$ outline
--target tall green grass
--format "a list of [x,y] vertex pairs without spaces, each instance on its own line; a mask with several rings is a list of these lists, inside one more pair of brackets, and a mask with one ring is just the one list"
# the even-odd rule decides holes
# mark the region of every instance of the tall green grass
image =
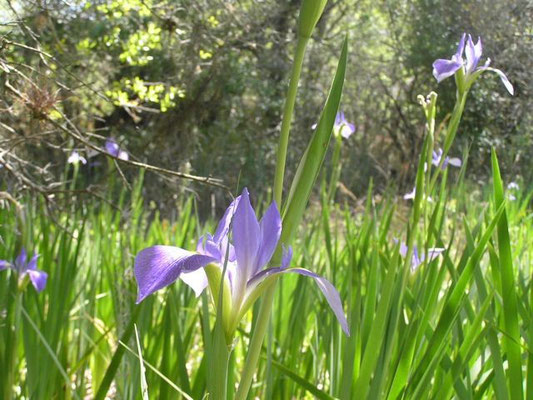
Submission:
[[[344,336],[324,300],[306,279],[284,276],[275,292],[272,320],[249,398],[274,399],[312,398],[327,399],[510,399],[533,398],[533,358],[531,348],[533,329],[531,278],[532,238],[531,194],[521,193],[513,202],[507,198],[495,155],[493,157],[493,190],[477,190],[460,175],[451,193],[446,174],[431,194],[433,201],[420,201],[420,215],[415,217],[409,203],[392,196],[381,198],[370,191],[362,208],[332,203],[324,189],[322,202],[313,203],[294,244],[293,266],[305,266],[329,278],[339,290],[349,319],[351,336]],[[122,194],[118,210],[106,203],[67,203],[69,208],[58,212],[52,221],[39,201],[29,199],[24,205],[24,231],[15,208],[0,209],[0,259],[13,259],[21,243],[17,243],[19,230],[24,246],[41,254],[38,266],[50,274],[47,288],[39,295],[30,286],[18,293],[15,273],[0,271],[0,388],[14,398],[49,399],[120,398],[127,399],[158,398],[204,398],[212,367],[203,351],[209,344],[214,317],[207,293],[197,299],[187,286],[177,283],[135,306],[136,287],[132,272],[134,256],[140,249],[155,244],[168,244],[194,249],[198,235],[215,224],[198,220],[193,196],[179,199],[176,220],[169,221],[143,207],[141,175],[131,192]],[[411,273],[410,262],[400,257],[395,239],[417,243],[419,249],[446,247],[444,255]],[[234,386],[246,355],[253,312],[249,314],[239,330],[230,362],[229,398],[233,398]]]

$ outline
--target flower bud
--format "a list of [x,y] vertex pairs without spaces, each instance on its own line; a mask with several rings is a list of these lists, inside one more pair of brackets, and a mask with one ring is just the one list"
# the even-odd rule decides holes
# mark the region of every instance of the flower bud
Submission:
[[303,0],[301,5],[299,23],[298,33],[300,37],[305,38],[310,38],[311,34],[315,27],[322,14],[326,4],[328,0]]

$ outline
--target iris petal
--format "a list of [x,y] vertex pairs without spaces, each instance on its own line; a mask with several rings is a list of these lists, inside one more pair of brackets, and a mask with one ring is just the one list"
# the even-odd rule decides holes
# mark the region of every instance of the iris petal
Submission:
[[194,271],[181,273],[179,277],[182,281],[192,288],[195,293],[196,297],[199,297],[208,284],[207,276],[203,268],[201,268]]
[[281,235],[282,225],[281,216],[275,203],[272,203],[265,213],[260,222],[260,233],[261,241],[256,261],[256,264],[252,274],[256,273],[270,261],[275,250]]
[[439,82],[455,74],[462,66],[461,62],[455,60],[437,59],[433,64],[433,75],[437,80]]
[[175,281],[183,272],[193,272],[203,267],[208,264],[217,260],[210,256],[193,253],[177,247],[157,245],[145,249],[138,253],[135,260],[134,272],[139,288],[137,303],[141,302],[145,298],[156,291],[169,285]]
[[254,210],[251,205],[247,189],[245,188],[242,193],[241,198],[235,212],[233,226],[233,240],[238,269],[238,279],[243,283],[247,282],[253,273],[253,271],[260,244],[260,227],[255,214]]
[[239,196],[233,200],[226,210],[224,214],[217,227],[215,234],[213,238],[214,242],[219,243],[222,239],[224,237],[228,235],[230,225],[236,209],[240,201],[241,196]]
[[23,272],[25,268],[27,257],[27,253],[25,249],[26,248],[22,248],[20,253],[15,260],[15,266],[19,273]]
[[497,73],[508,92],[512,95],[514,95],[514,90],[513,86],[510,82],[505,74],[501,70],[494,68],[488,67],[484,67],[481,69],[491,71]]
[[0,270],[6,269],[10,267],[11,265],[8,261],[4,260],[0,260]]
[[34,269],[28,269],[26,273],[29,275],[30,280],[32,284],[38,292],[40,292],[45,288],[47,281],[48,275],[46,272]]

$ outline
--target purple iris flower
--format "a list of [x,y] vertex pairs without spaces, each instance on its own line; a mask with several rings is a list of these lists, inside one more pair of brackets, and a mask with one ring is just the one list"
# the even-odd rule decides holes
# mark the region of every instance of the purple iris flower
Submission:
[[[414,246],[413,251],[411,262],[411,271],[416,271],[421,264],[424,263],[426,257],[424,253],[420,254],[419,253],[417,246]],[[443,248],[429,248],[427,254],[428,256],[427,261],[428,263],[432,261],[438,257],[445,249]],[[407,256],[408,248],[405,243],[401,243],[400,248],[400,254],[403,258]]]
[[[340,111],[336,115],[335,121],[333,129],[333,133],[335,137],[341,136],[345,139],[348,139],[354,132],[355,134],[356,129],[355,125],[346,120],[344,112]],[[314,123],[311,128],[316,129],[318,123]]]
[[82,164],[86,164],[87,162],[87,160],[76,151],[74,149],[68,158],[67,163],[71,164],[75,164],[75,165],[81,162]]
[[[462,162],[461,159],[454,157],[450,157],[446,156],[444,159],[441,169],[444,170],[448,165],[448,164],[458,168],[462,166]],[[443,150],[439,148],[437,151],[433,151],[432,160],[432,164],[437,167],[440,165],[443,154]]]
[[106,140],[105,147],[107,152],[111,155],[115,157],[120,159],[127,160],[129,159],[129,156],[127,152],[120,149],[120,147],[114,138],[109,138]]
[[346,120],[344,112],[343,111],[337,113],[334,125],[334,134],[338,135],[340,134],[343,138],[348,139],[356,131],[355,124],[351,123]]
[[17,272],[19,276],[19,279],[23,279],[27,274],[32,284],[39,293],[45,288],[47,282],[48,274],[45,272],[37,269],[37,260],[40,255],[36,254],[27,262],[27,252],[23,247],[19,255],[15,260],[14,265],[5,260],[0,260],[0,270],[10,268]]
[[[208,274],[205,267],[222,269],[226,264],[226,284],[231,297],[229,332],[233,333],[242,317],[262,292],[273,276],[286,273],[296,273],[313,278],[324,295],[346,334],[349,335],[349,330],[338,291],[328,280],[306,269],[300,268],[287,268],[293,255],[290,248],[284,252],[281,267],[266,268],[275,252],[281,235],[282,227],[281,216],[275,203],[271,204],[259,222],[251,205],[248,192],[245,188],[241,195],[232,202],[219,223],[214,235],[206,234],[199,239],[196,252],[191,252],[177,247],[157,245],[145,249],[138,253],[136,257],[134,270],[139,289],[137,303],[156,291],[173,283],[179,277],[194,290],[198,297],[208,285]],[[233,236],[230,241],[230,230]]]
[[[477,43],[474,44],[470,33],[465,48],[465,42],[466,34],[463,34],[458,46],[457,50],[450,60],[442,59],[437,59],[433,64],[433,75],[439,82],[453,75],[462,68],[465,75],[467,89],[480,74],[485,71],[491,71],[497,74],[510,94],[514,95],[514,88],[506,76],[501,70],[489,67],[491,59],[487,59],[483,66],[478,66],[482,53],[482,43],[479,37]],[[466,56],[466,60],[463,59],[463,52]]]

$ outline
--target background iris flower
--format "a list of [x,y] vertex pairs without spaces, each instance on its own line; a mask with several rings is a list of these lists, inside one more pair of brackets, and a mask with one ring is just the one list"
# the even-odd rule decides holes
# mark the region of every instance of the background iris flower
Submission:
[[[291,248],[284,252],[280,267],[266,268],[275,253],[281,234],[281,216],[275,203],[271,204],[259,222],[256,217],[255,212],[251,205],[248,192],[245,188],[241,195],[230,204],[219,224],[214,235],[206,234],[199,239],[196,252],[191,252],[177,247],[157,245],[145,249],[138,253],[135,262],[135,275],[139,288],[138,303],[154,292],[169,285],[179,278],[191,287],[198,297],[209,284],[214,303],[217,304],[217,300],[222,272],[225,265],[223,318],[227,336],[231,337],[241,319],[269,284],[273,283],[276,275],[287,273],[296,273],[313,278],[325,297],[346,334],[349,335],[349,330],[338,291],[328,280],[306,269],[300,268],[288,268],[292,255]],[[233,236],[230,241],[230,230]]]
[[23,280],[27,274],[32,284],[39,293],[45,288],[47,282],[48,274],[45,272],[37,269],[37,260],[40,255],[36,254],[27,262],[27,251],[23,248],[13,264],[12,264],[5,260],[0,260],[0,270],[10,268],[17,272],[20,280]]
[[[426,260],[425,257],[426,257],[425,253],[419,254],[417,246],[414,246],[413,251],[411,262],[411,271],[416,271],[421,264]],[[438,257],[445,249],[443,248],[429,248],[427,254],[428,257],[427,260],[428,263],[432,261]],[[402,257],[406,257],[408,252],[408,246],[403,242],[400,246],[400,254]]]
[[120,147],[117,143],[114,138],[109,138],[106,140],[105,147],[106,151],[111,155],[120,159],[127,160],[129,159],[129,154],[125,151],[120,149]]
[[[466,88],[467,90],[483,71],[491,71],[497,73],[503,83],[510,94],[514,95],[514,88],[506,76],[501,70],[489,67],[491,61],[489,57],[483,66],[478,66],[482,53],[482,43],[480,37],[475,45],[469,33],[465,49],[465,42],[466,34],[463,34],[458,46],[457,50],[450,60],[444,59],[437,59],[433,64],[433,75],[439,82],[453,75],[458,71],[462,69],[465,77]],[[463,52],[466,56],[466,60],[463,59]]]
[[[461,159],[454,157],[450,157],[446,156],[442,165],[441,169],[444,170],[448,165],[448,164],[458,168],[462,166],[462,162]],[[434,151],[433,150],[432,159],[432,164],[437,167],[439,166],[442,158],[443,152],[443,150],[439,148],[438,150]]]

